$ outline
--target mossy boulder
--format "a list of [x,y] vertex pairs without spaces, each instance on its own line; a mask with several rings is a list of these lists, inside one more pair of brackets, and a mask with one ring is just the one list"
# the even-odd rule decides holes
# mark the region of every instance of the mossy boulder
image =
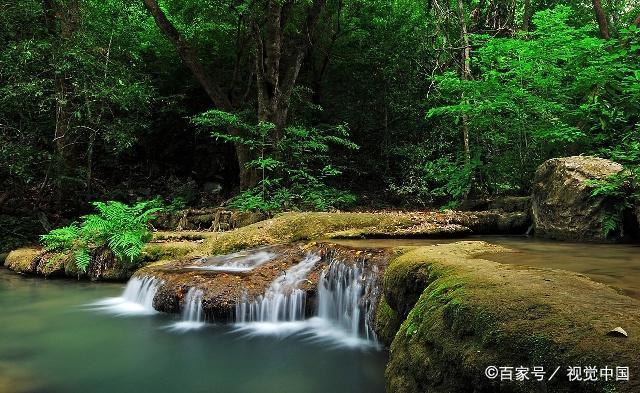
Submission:
[[[391,342],[389,363],[386,372],[388,391],[396,393],[467,392],[640,392],[640,381],[632,377],[629,382],[569,382],[565,373],[568,366],[629,367],[632,376],[640,373],[640,302],[581,275],[563,271],[512,266],[474,258],[481,253],[489,251],[504,252],[504,250],[481,242],[460,242],[451,244],[407,250],[391,262],[385,274],[384,300],[392,310],[378,309],[378,317],[384,330],[379,333],[381,338],[389,340],[389,321],[403,320]],[[528,367],[543,366],[548,372],[547,377],[559,366],[559,374],[551,381],[502,382],[487,378],[484,373],[487,366]],[[416,288],[401,289],[395,286],[410,284],[413,279],[425,287],[409,312],[405,312],[415,298]],[[628,337],[617,337],[606,334],[619,325],[628,332]]]
[[31,274],[35,274],[37,264],[37,260],[41,253],[41,249],[33,248],[21,248],[12,251],[8,254],[5,260],[5,266],[10,269],[20,273]]
[[620,231],[614,231],[607,237],[603,228],[603,222],[607,216],[619,222],[623,222],[622,212],[616,210],[614,206],[617,201],[605,196],[592,197],[593,186],[589,181],[596,180],[602,180],[623,170],[622,165],[602,158],[585,156],[568,157],[551,159],[543,163],[536,171],[533,185],[532,198],[532,213],[535,230],[535,236],[562,240],[585,241],[594,241],[599,242],[621,240]]
[[[23,248],[12,251],[6,256],[5,267],[22,274],[37,275],[48,277],[62,277],[87,278],[94,281],[126,281],[140,266],[150,263],[165,260],[175,260],[181,258],[194,250],[202,244],[202,239],[207,236],[196,236],[191,234],[179,233],[172,234],[164,232],[158,237],[177,240],[159,240],[155,239],[144,247],[141,258],[133,264],[121,263],[113,253],[106,247],[100,247],[92,252],[91,261],[86,272],[82,272],[77,267],[72,253],[47,252],[40,248]],[[198,237],[200,240],[180,240],[180,239]]]

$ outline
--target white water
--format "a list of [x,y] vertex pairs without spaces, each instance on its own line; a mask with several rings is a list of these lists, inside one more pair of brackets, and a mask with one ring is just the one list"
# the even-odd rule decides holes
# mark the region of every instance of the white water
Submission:
[[202,307],[203,291],[195,287],[191,287],[185,296],[182,313],[182,317],[181,321],[175,323],[170,327],[174,330],[179,331],[197,330],[205,326],[205,322]]
[[269,322],[273,323],[281,321],[296,321],[304,319],[305,315],[306,299],[306,293],[299,289],[299,284],[306,279],[307,275],[320,260],[320,257],[314,254],[308,254],[302,261],[290,268],[272,282],[266,291],[264,295],[253,301],[249,302],[245,300],[236,303],[236,320],[238,323],[255,322]]
[[186,266],[190,269],[205,270],[225,272],[247,272],[263,264],[272,260],[277,254],[267,251],[266,247],[242,251],[236,253],[220,256],[199,259],[194,265]]
[[162,281],[152,276],[146,276],[141,278],[137,277],[132,277],[128,282],[121,296],[109,298],[90,304],[91,307],[119,315],[147,315],[157,313],[153,307],[153,299]]
[[373,266],[370,271],[365,271],[363,263],[350,266],[337,261],[332,261],[327,270],[323,271],[318,287],[318,317],[336,323],[349,337],[361,337],[367,340],[376,341],[375,334],[369,325],[369,315],[373,308],[373,302],[378,296],[370,296],[375,289],[375,280],[377,276],[377,267]]
[[258,335],[269,335],[284,337],[295,334],[305,335],[312,341],[327,341],[336,346],[361,347],[377,347],[378,343],[373,332],[368,323],[369,313],[373,310],[372,305],[376,298],[374,293],[376,273],[375,267],[365,273],[364,264],[350,266],[337,261],[332,261],[322,274],[318,284],[317,315],[305,320],[306,294],[296,286],[302,281],[320,259],[316,256],[309,255],[303,261],[289,269],[285,274],[274,281],[263,296],[253,302],[241,301],[236,304],[236,329],[249,336]]

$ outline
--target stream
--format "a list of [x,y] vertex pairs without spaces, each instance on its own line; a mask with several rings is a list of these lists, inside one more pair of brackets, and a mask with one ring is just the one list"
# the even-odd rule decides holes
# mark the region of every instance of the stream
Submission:
[[[0,303],[3,313],[0,323],[0,393],[42,392],[155,392],[286,393],[376,393],[385,391],[384,371],[387,355],[375,342],[372,331],[361,314],[370,312],[360,302],[362,294],[372,290],[367,285],[372,282],[358,265],[348,266],[335,262],[322,272],[318,296],[318,310],[313,318],[303,315],[305,295],[295,287],[318,261],[317,257],[309,255],[273,282],[262,297],[252,301],[241,301],[236,306],[236,324],[206,324],[202,314],[202,291],[192,287],[187,294],[182,316],[154,312],[151,303],[157,282],[152,277],[132,279],[129,284],[95,283],[23,277],[0,267]],[[640,256],[638,246],[564,243],[517,237],[480,236],[461,239],[402,239],[346,240],[336,243],[354,247],[385,247],[430,245],[465,240],[483,240],[510,248],[513,252],[479,256],[496,262],[575,271],[616,288],[629,296],[640,298]],[[247,259],[238,254],[207,260],[208,265],[192,267],[197,269],[247,271],[273,257],[261,249]]]
[[174,328],[180,317],[160,313],[117,316],[95,306],[95,302],[120,296],[125,288],[123,284],[93,283],[23,277],[0,267],[0,304],[3,314],[0,324],[0,393],[38,392],[147,392],[298,393],[353,392],[372,393],[384,391],[385,352],[366,347],[344,347],[299,334],[280,338],[269,335],[249,335],[229,325],[208,324],[200,329],[183,332]]

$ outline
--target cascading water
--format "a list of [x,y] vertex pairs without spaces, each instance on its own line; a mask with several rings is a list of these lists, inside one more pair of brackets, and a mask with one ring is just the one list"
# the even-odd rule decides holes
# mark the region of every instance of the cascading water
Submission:
[[271,247],[267,246],[242,251],[226,255],[203,258],[196,260],[194,265],[187,266],[188,269],[204,270],[226,272],[234,272],[243,273],[248,272],[259,266],[272,260],[276,257],[276,253],[270,251]]
[[266,291],[264,295],[250,302],[245,299],[236,303],[236,322],[240,323],[253,322],[271,322],[269,323],[299,321],[304,319],[305,315],[306,299],[306,293],[298,288],[300,282],[306,279],[307,275],[320,260],[320,256],[313,254],[308,254],[302,261],[290,268],[272,282]]
[[205,326],[205,322],[202,307],[203,291],[195,287],[191,287],[188,291],[184,299],[184,303],[182,313],[182,319],[171,326],[172,330],[183,331],[198,329]]
[[365,262],[350,265],[333,259],[321,275],[318,285],[316,316],[305,320],[306,293],[297,287],[320,260],[319,256],[310,254],[302,261],[288,270],[274,281],[262,296],[251,302],[244,300],[236,304],[236,325],[240,331],[255,335],[286,335],[301,333],[318,340],[328,340],[338,345],[364,347],[377,345],[377,340],[369,322],[377,297],[377,267],[365,268]]
[[153,306],[153,299],[162,281],[152,276],[146,276],[142,277],[132,277],[128,282],[121,296],[113,298],[108,298],[89,305],[100,309],[120,315],[143,315],[152,314],[156,312]]
[[332,261],[327,269],[322,273],[318,287],[318,317],[335,323],[351,338],[363,338],[369,341],[376,341],[375,334],[369,324],[377,296],[377,267],[373,266],[370,270],[366,271],[363,262],[349,266],[339,261]]

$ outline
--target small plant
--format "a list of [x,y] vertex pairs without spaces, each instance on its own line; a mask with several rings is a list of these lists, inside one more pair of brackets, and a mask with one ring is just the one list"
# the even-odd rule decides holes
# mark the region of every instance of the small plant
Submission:
[[622,229],[622,216],[624,211],[635,205],[640,199],[640,195],[635,186],[639,174],[640,168],[631,168],[619,172],[604,179],[588,181],[588,185],[594,188],[591,193],[591,197],[604,197],[612,201],[610,211],[603,216],[602,221],[602,230],[605,237],[612,233]]
[[76,265],[80,271],[85,272],[91,261],[91,252],[100,247],[107,246],[114,254],[121,263],[131,264],[141,256],[143,245],[151,239],[151,232],[148,225],[149,221],[154,218],[156,213],[163,209],[159,200],[153,200],[135,203],[132,207],[118,201],[101,202],[93,202],[92,205],[98,210],[98,214],[91,214],[82,217],[82,222],[55,229],[40,237],[46,251],[55,251],[73,254]]

